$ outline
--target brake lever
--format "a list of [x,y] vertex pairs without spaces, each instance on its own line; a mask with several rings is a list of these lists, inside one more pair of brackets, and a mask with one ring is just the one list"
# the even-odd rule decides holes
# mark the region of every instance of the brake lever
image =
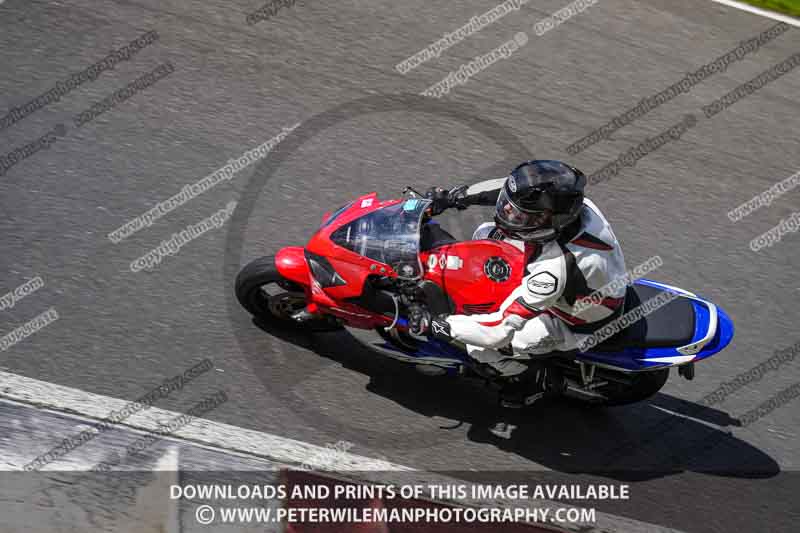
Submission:
[[406,194],[410,192],[411,193],[417,196],[422,198],[424,195],[420,193],[413,188],[409,186],[406,186],[403,191],[402,194]]

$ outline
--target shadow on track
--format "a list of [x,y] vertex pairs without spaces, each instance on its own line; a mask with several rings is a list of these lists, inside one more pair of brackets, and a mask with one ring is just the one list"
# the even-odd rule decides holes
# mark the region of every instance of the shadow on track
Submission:
[[[357,443],[366,436],[364,430],[329,421],[316,405],[296,403],[297,393],[288,394],[303,381],[302,376],[311,362],[306,358],[319,356],[370,378],[366,389],[425,417],[441,417],[457,421],[442,427],[435,440],[440,443],[454,438],[446,432],[464,424],[471,426],[466,436],[470,441],[493,444],[500,450],[518,455],[559,473],[597,476],[619,480],[636,481],[660,478],[688,471],[719,476],[743,478],[768,478],[779,474],[778,464],[769,455],[730,434],[730,428],[741,424],[726,412],[660,393],[643,402],[625,407],[603,408],[562,401],[543,402],[521,411],[499,409],[493,391],[478,381],[444,377],[430,377],[419,374],[413,367],[380,354],[346,331],[309,336],[297,331],[281,331],[269,324],[254,320],[259,329],[283,341],[312,352],[305,357],[299,352],[286,369],[286,362],[271,379],[275,389],[268,392],[282,398],[295,397],[291,408],[322,431]],[[487,429],[500,419],[516,427],[508,440],[498,438]],[[430,438],[406,441],[410,447],[431,446]],[[395,433],[391,438],[393,448],[398,444]],[[369,440],[375,444],[375,435],[369,435]]]

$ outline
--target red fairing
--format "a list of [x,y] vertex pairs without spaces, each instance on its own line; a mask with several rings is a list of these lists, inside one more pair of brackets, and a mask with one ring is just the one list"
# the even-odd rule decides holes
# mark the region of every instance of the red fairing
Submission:
[[295,246],[293,247],[286,247],[280,250],[276,255],[275,260],[276,266],[281,275],[287,279],[300,284],[304,286],[308,286],[310,282],[309,271],[304,255],[304,248]]
[[362,292],[366,278],[371,275],[397,276],[390,266],[336,245],[330,239],[331,234],[339,228],[356,219],[379,208],[398,203],[398,200],[378,201],[377,194],[373,192],[358,198],[347,211],[341,214],[334,224],[322,228],[310,238],[306,246],[309,251],[326,257],[339,275],[346,281],[345,285],[324,288],[324,292],[328,297],[341,303],[345,299],[358,297]]
[[[425,271],[425,278],[439,284],[455,303],[457,314],[479,314],[495,312],[514,289],[520,286],[524,268],[524,253],[510,243],[494,240],[482,240],[478,241],[466,241],[442,246],[421,254]],[[496,264],[497,271],[487,273],[487,265]],[[507,278],[504,279],[503,262],[508,268]]]
[[[387,326],[393,321],[384,316],[362,308],[347,301],[362,294],[365,281],[369,275],[396,276],[392,268],[385,264],[363,256],[334,244],[330,239],[331,234],[340,227],[368,213],[389,205],[397,204],[400,200],[379,201],[375,192],[359,197],[332,225],[324,226],[332,214],[328,213],[323,217],[322,226],[309,240],[305,247],[308,251],[325,257],[338,274],[346,283],[342,285],[322,288],[316,281],[310,281],[310,272],[306,272],[310,301],[323,311],[344,320],[350,327],[366,329],[372,329],[379,326]],[[301,260],[306,264],[302,248],[299,248]]]
[[[332,220],[328,214],[318,231],[311,237],[305,247],[309,252],[325,257],[344,283],[323,288],[313,277],[306,262],[302,247],[284,248],[277,257],[278,268],[284,276],[307,287],[309,302],[315,311],[336,316],[352,327],[368,329],[380,326],[386,327],[393,321],[391,317],[361,307],[354,300],[362,295],[365,281],[370,276],[397,277],[397,273],[390,266],[335,244],[331,240],[332,233],[347,224],[373,211],[400,203],[404,200],[379,201],[375,192],[359,197]],[[457,242],[420,253],[424,278],[440,285],[456,305],[456,314],[483,314],[497,311],[502,303],[521,283],[525,262],[525,253],[509,243],[493,240]]]

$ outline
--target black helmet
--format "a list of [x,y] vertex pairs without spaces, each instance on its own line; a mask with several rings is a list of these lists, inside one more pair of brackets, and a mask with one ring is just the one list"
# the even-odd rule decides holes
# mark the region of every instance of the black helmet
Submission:
[[532,160],[521,164],[513,170],[507,179],[499,195],[496,206],[495,222],[498,228],[510,237],[524,241],[545,242],[556,239],[563,229],[578,218],[582,207],[586,177],[581,171],[559,161],[549,160]]

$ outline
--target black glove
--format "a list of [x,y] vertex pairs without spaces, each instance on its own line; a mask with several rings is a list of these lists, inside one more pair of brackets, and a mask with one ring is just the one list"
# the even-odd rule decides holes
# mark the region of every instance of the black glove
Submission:
[[439,215],[447,209],[454,207],[460,210],[468,208],[465,202],[467,186],[465,185],[448,191],[440,187],[431,187],[426,194],[426,198],[431,199],[432,203],[430,208],[431,216]]
[[452,338],[450,326],[446,319],[448,315],[440,315],[430,322],[430,330],[429,337],[445,342],[449,342],[453,340]]
[[420,336],[426,335],[429,330],[431,322],[431,316],[426,307],[416,303],[413,303],[408,306],[408,323],[410,333]]
[[466,192],[468,189],[468,185],[462,185],[451,190],[448,195],[451,206],[461,210],[467,209],[468,205],[466,202]]

